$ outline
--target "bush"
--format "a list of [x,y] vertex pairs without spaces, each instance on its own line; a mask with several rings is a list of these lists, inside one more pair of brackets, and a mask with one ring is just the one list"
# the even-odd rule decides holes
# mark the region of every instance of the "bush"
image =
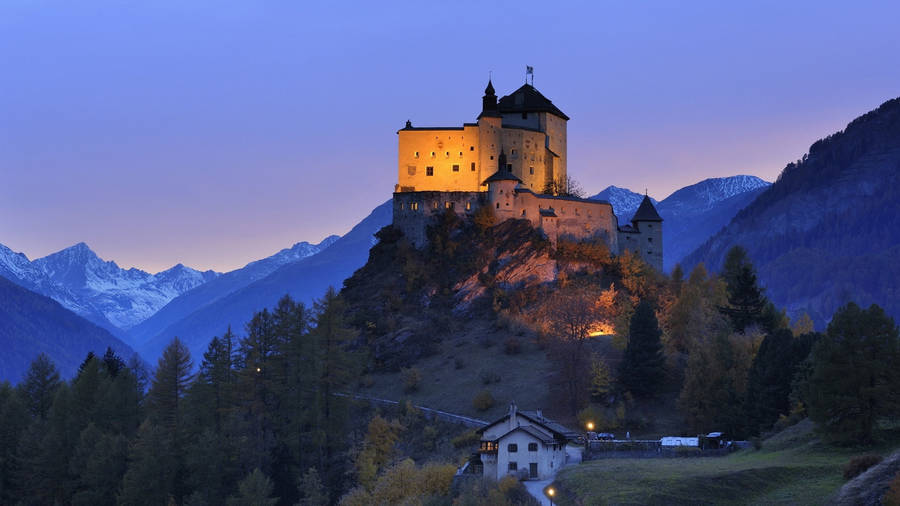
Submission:
[[494,406],[495,401],[492,395],[488,389],[484,389],[475,396],[473,400],[473,407],[478,411],[482,412],[487,410]]
[[882,504],[885,506],[900,506],[900,473],[898,473],[889,484],[889,487],[882,499]]
[[401,370],[401,375],[405,391],[408,392],[413,392],[418,390],[422,377],[421,371],[414,367],[409,368],[405,368]]
[[515,355],[521,353],[521,344],[519,340],[515,337],[511,336],[505,340],[504,345],[504,352],[508,355]]
[[498,383],[501,379],[499,374],[493,371],[481,371],[480,378],[484,386],[485,385],[489,385],[493,383]]
[[463,448],[470,447],[476,445],[480,442],[480,435],[475,432],[470,430],[463,433],[451,439],[451,443],[453,447],[458,449]]
[[437,445],[437,441],[440,434],[440,432],[435,426],[429,425],[423,429],[422,433],[423,441],[422,445],[425,450],[429,451],[433,451]]
[[876,465],[882,461],[882,456],[871,454],[869,455],[865,455],[853,457],[844,467],[843,472],[843,476],[847,481],[861,474],[873,466]]

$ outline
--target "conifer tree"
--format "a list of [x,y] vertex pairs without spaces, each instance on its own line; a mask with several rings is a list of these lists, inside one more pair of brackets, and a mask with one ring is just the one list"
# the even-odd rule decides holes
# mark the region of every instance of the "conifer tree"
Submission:
[[661,385],[664,374],[664,360],[660,338],[662,334],[657,321],[652,305],[649,301],[643,300],[638,305],[631,319],[629,329],[629,339],[619,373],[619,381],[625,391],[630,391],[634,396],[645,397],[653,395]]
[[148,420],[143,423],[139,429],[135,440],[131,443],[128,454],[128,467],[122,481],[122,485],[116,502],[121,506],[139,504],[166,504],[169,497],[174,494],[178,464],[168,431]]
[[763,312],[767,305],[767,301],[757,283],[756,272],[745,249],[740,246],[733,246],[727,254],[722,274],[727,286],[728,304],[720,310],[730,318],[735,331],[742,332],[751,325],[762,323]]
[[871,443],[879,418],[900,416],[900,338],[894,321],[876,304],[864,310],[852,302],[837,311],[828,327],[826,335],[814,346],[811,375],[808,380],[808,409],[810,417],[832,442],[844,444]]
[[20,395],[9,383],[0,381],[0,504],[15,504],[17,499],[20,495],[21,484],[16,480],[17,470],[16,450],[23,435],[27,429],[30,419],[28,411]]
[[60,384],[60,378],[57,368],[46,354],[40,353],[31,363],[25,375],[25,379],[20,387],[26,401],[28,409],[31,415],[41,420],[46,420],[56,390]]
[[173,437],[180,428],[180,424],[184,414],[183,398],[193,377],[192,372],[193,364],[187,347],[176,337],[165,349],[159,361],[148,395],[150,414],[156,422],[167,429]]
[[273,506],[279,501],[271,497],[274,487],[272,481],[257,467],[245,478],[238,485],[238,495],[227,500],[227,506]]

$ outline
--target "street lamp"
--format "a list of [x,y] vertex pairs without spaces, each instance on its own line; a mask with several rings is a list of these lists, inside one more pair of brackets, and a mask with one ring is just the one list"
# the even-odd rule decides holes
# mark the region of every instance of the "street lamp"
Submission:
[[552,506],[554,497],[556,492],[554,488],[551,486],[546,489],[546,493],[550,500],[550,505]]
[[589,421],[588,423],[587,421],[586,427],[588,431],[593,431],[594,429],[594,423]]

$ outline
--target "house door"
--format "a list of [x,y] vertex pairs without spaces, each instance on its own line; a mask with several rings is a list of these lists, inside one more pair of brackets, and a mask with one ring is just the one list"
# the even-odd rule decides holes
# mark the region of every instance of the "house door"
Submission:
[[538,477],[538,464],[536,463],[529,463],[530,478],[534,478],[533,479]]

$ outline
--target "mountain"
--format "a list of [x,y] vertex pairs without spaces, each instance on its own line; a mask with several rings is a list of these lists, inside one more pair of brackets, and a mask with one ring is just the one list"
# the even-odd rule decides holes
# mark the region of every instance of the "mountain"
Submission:
[[[757,197],[770,183],[754,176],[740,175],[728,177],[707,179],[698,183],[679,189],[662,201],[651,199],[664,221],[663,231],[664,243],[664,269],[667,271],[729,222],[734,215]],[[644,196],[624,188],[610,186],[590,199],[610,201],[621,225],[628,223],[642,201]]]
[[658,210],[664,220],[663,232],[664,254],[664,270],[669,271],[680,261],[728,223],[736,214],[759,196],[771,184],[755,176],[740,175],[731,177],[708,179],[678,190],[659,203]]
[[[610,186],[595,195],[588,198],[592,200],[605,200],[611,204],[615,213],[619,220],[619,224],[623,225],[628,222],[634,214],[642,201],[644,196],[625,188],[621,188],[614,186]],[[660,203],[651,197],[652,204],[657,207]]]
[[814,143],[802,159],[787,165],[775,183],[735,216],[733,220],[686,259],[685,267],[703,261],[710,269],[719,270],[728,249],[735,244],[746,248],[771,299],[793,316],[807,311],[821,329],[839,306],[851,300],[863,305],[877,303],[895,318],[900,317],[900,264],[896,260],[900,254],[900,99],[893,99],[853,121],[842,131]]
[[4,277],[0,277],[0,343],[4,352],[0,354],[0,381],[8,380],[15,383],[21,380],[31,361],[41,352],[46,353],[54,362],[64,377],[72,377],[89,351],[101,356],[109,346],[126,360],[134,354],[133,350],[106,330],[77,315],[50,298],[30,291]]
[[267,276],[282,266],[316,254],[325,250],[340,238],[333,234],[316,245],[303,241],[264,259],[252,262],[242,268],[231,271],[181,294],[173,299],[149,318],[129,330],[128,335],[129,341],[137,346],[143,344],[172,325],[199,309],[212,303],[250,284]]
[[[366,263],[370,249],[377,241],[374,234],[392,221],[392,205],[389,201],[377,207],[348,233],[317,254],[281,266],[266,276],[195,309],[158,332],[138,348],[144,359],[153,362],[173,337],[177,336],[187,344],[196,363],[200,358],[213,336],[222,335],[230,325],[238,335],[242,334],[246,323],[256,311],[273,307],[282,296],[289,295],[296,300],[308,305],[325,293],[329,286],[340,288],[344,280]],[[186,306],[181,306],[178,311],[183,311]]]
[[118,335],[156,312],[173,298],[186,291],[216,278],[219,274],[213,271],[201,272],[179,264],[165,271],[153,274],[134,268],[122,269],[114,261],[104,261],[83,242],[31,262],[24,254],[13,252],[5,246],[0,247],[0,274],[24,287],[50,297],[74,312]]

